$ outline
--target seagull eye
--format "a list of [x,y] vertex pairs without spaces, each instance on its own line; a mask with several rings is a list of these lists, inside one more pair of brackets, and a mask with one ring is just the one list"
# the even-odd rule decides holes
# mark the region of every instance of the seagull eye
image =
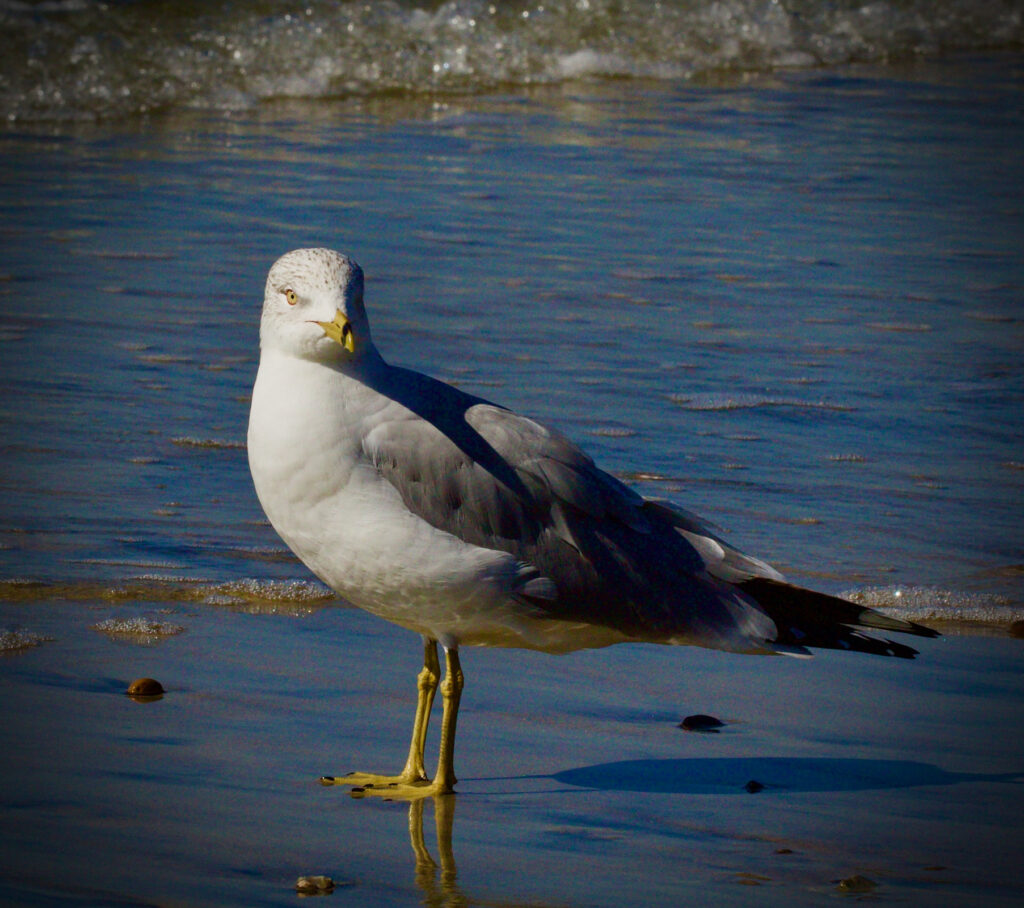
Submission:
[[294,306],[298,302],[298,298],[297,294],[294,290],[290,289],[286,289],[284,292],[285,298],[289,305]]

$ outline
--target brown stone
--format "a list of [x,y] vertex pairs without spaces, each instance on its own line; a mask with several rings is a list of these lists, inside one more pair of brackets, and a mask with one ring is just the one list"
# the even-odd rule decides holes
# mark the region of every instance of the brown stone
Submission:
[[133,698],[156,698],[161,696],[166,692],[160,682],[152,678],[145,677],[134,680],[129,686],[126,693]]

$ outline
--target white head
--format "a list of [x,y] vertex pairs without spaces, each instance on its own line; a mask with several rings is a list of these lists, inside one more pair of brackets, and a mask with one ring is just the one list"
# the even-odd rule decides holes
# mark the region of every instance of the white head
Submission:
[[367,355],[376,356],[363,303],[363,272],[351,258],[323,247],[290,251],[276,261],[268,273],[260,331],[261,350],[273,349],[299,357],[335,363],[354,362]]

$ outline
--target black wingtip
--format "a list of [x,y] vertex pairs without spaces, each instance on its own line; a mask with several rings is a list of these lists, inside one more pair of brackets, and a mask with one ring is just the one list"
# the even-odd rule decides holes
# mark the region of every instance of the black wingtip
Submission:
[[776,624],[779,644],[853,651],[900,658],[912,659],[920,653],[912,647],[865,633],[860,629],[905,633],[928,638],[940,636],[936,630],[920,624],[888,616],[867,607],[826,594],[763,578],[755,578],[739,584],[739,588],[754,599]]
[[[933,638],[941,636],[939,632],[927,626],[911,621],[890,616],[865,606],[859,606],[860,610],[857,615],[856,620],[850,623],[854,626],[905,633],[928,638]],[[838,599],[839,602],[848,602],[848,600]]]

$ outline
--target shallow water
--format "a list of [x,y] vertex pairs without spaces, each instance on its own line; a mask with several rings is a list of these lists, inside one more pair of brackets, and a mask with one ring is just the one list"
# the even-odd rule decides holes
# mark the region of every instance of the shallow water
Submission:
[[[1005,629],[1022,616],[1022,452],[1021,59],[1011,54],[752,75],[715,88],[672,79],[566,83],[468,94],[298,100],[69,125],[14,122],[0,137],[0,596],[5,770],[2,821],[17,861],[3,866],[5,899],[26,905],[124,898],[197,904],[280,904],[298,874],[324,872],[353,879],[331,898],[399,904],[459,897],[415,876],[404,807],[364,804],[311,784],[320,773],[384,767],[401,753],[418,644],[406,633],[335,607],[265,524],[247,474],[244,440],[263,280],[272,260],[291,247],[325,244],[351,253],[365,268],[376,340],[384,355],[558,426],[644,494],[670,497],[721,525],[728,538],[798,579],[943,625],[913,664],[826,654],[809,665],[629,646],[557,659],[518,653],[469,654],[454,853],[463,894],[511,903],[619,904],[631,893],[664,904],[709,891],[722,903],[742,903],[757,882],[777,901],[833,895],[835,880],[859,872],[912,899],[1016,898],[1019,749],[1021,650]],[[688,711],[735,719],[721,736],[687,736],[673,727]],[[133,704],[119,693],[138,675],[157,676],[170,691],[158,704]],[[770,855],[783,846],[804,856],[783,868]],[[770,787],[747,801],[741,785],[757,776]],[[1001,638],[957,636],[981,624]]]
[[264,523],[248,479],[243,445],[262,285],[269,262],[290,247],[326,244],[352,253],[364,266],[378,345],[391,360],[423,369],[562,428],[603,464],[651,495],[672,497],[721,525],[734,541],[798,577],[815,576],[834,589],[914,585],[994,597],[961,604],[968,610],[1019,606],[1022,563],[1022,310],[1019,61],[1007,56],[884,70],[798,73],[717,91],[673,82],[578,84],[534,93],[427,104],[411,99],[366,107],[340,101],[269,106],[253,114],[195,114],[72,130],[11,132],[2,137],[4,219],[2,469],[0,576],[60,582],[121,582],[142,575],[204,580],[295,578],[298,571]]

